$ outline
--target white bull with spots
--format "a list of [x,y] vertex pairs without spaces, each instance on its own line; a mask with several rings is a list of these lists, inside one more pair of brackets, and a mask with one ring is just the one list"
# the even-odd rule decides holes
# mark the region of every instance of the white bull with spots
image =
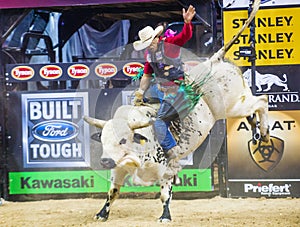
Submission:
[[134,183],[147,186],[159,182],[161,191],[161,200],[163,204],[163,212],[159,220],[162,221],[170,221],[171,217],[169,209],[169,205],[172,194],[172,186],[173,176],[177,174],[181,169],[178,161],[192,152],[204,141],[216,120],[234,117],[246,117],[253,128],[257,126],[256,117],[250,117],[257,115],[260,121],[259,128],[262,141],[267,142],[269,137],[268,128],[268,105],[267,96],[253,96],[251,90],[244,81],[240,69],[233,64],[223,61],[224,55],[236,39],[249,24],[259,7],[260,2],[259,0],[254,3],[252,14],[236,37],[227,44],[219,51],[208,60],[192,69],[189,74],[188,82],[196,84],[202,81],[204,76],[209,75],[205,84],[199,88],[199,92],[203,92],[205,94],[189,115],[181,122],[182,126],[180,137],[179,145],[181,149],[176,159],[172,160],[168,163],[160,146],[155,137],[152,125],[156,115],[156,109],[149,106],[133,107],[135,106],[122,106],[118,108],[113,118],[107,121],[86,117],[84,118],[88,123],[97,127],[102,128],[101,140],[103,148],[103,154],[101,158],[101,164],[105,167],[112,169],[111,178],[111,186],[105,204],[98,214],[96,214],[96,218],[103,221],[107,220],[112,204],[117,197],[123,184],[125,178],[128,174],[132,175]]

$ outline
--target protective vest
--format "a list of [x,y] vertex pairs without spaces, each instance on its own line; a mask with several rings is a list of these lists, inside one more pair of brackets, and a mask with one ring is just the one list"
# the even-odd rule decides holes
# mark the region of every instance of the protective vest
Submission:
[[158,45],[158,49],[155,53],[149,52],[148,51],[147,60],[150,64],[153,70],[158,81],[158,82],[167,80],[168,81],[173,81],[183,77],[184,76],[183,65],[182,60],[181,62],[180,55],[176,58],[171,58],[165,55],[163,45],[164,45],[164,41],[160,41]]

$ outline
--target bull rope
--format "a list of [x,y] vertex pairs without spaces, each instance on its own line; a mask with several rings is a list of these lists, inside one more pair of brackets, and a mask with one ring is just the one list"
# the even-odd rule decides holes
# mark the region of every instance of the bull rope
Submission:
[[209,59],[212,61],[218,61],[222,59],[226,53],[232,46],[239,37],[250,24],[256,15],[256,14],[259,9],[261,2],[261,0],[255,0],[252,6],[252,11],[248,18],[242,27],[234,37],[227,43],[216,53]]

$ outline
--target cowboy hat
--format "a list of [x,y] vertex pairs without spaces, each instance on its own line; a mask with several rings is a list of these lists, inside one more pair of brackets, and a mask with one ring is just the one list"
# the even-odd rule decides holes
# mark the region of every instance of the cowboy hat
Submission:
[[134,49],[137,51],[142,50],[148,47],[156,36],[162,33],[164,29],[164,27],[160,25],[161,26],[156,27],[155,30],[150,26],[147,26],[138,32],[138,37],[139,35],[140,40],[134,42],[133,45]]

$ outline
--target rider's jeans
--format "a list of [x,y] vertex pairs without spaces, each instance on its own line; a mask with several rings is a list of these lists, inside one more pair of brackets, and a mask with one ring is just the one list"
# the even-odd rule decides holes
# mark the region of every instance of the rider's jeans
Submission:
[[167,109],[168,111],[168,106],[169,104],[165,101],[167,100],[162,100],[160,107],[158,111],[156,120],[154,123],[154,130],[159,143],[160,143],[161,147],[166,151],[172,148],[177,144],[174,138],[169,129],[170,122],[169,121],[165,121],[160,118],[163,118],[164,117],[166,113],[165,113]]

